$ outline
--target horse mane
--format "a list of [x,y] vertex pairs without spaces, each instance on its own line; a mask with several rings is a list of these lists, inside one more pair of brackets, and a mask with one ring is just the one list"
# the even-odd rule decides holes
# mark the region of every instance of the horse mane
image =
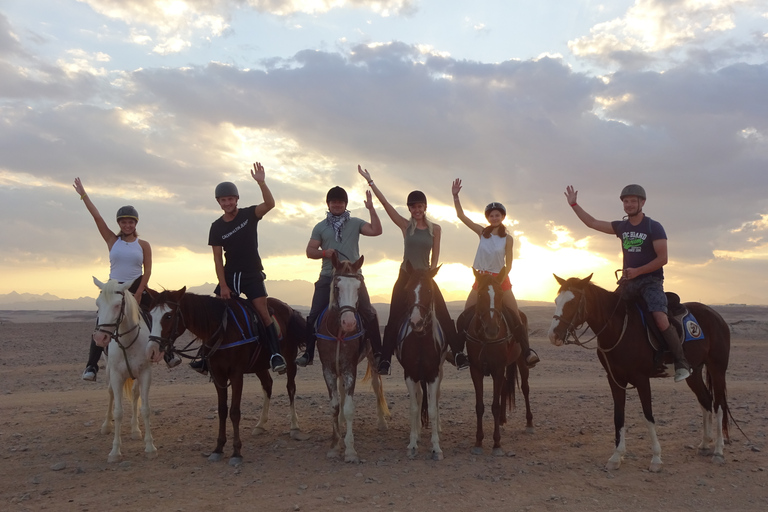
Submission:
[[[139,314],[139,306],[132,293],[127,288],[121,292],[125,299],[125,304],[124,313],[126,318],[136,323],[142,322],[142,318]],[[104,285],[101,292],[106,297],[112,296],[118,293],[122,285],[117,281],[113,279],[109,279]]]
[[[184,321],[188,329],[199,336],[212,335],[221,325],[226,307],[225,301],[217,297],[206,295],[201,295],[188,292],[182,296],[180,301],[184,303],[185,308],[184,313]],[[158,305],[177,301],[172,295],[177,292],[165,290],[157,295],[152,304],[152,309]]]

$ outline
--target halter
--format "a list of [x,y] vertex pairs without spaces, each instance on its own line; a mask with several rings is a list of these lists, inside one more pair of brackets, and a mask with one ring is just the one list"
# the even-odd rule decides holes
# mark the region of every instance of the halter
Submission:
[[[168,353],[172,353],[175,349],[174,344],[179,335],[186,329],[186,325],[184,324],[183,329],[179,331],[179,322],[184,323],[183,316],[179,312],[180,306],[180,302],[166,302],[164,303],[173,307],[172,320],[172,327],[171,332],[168,338],[152,335],[149,336],[149,341],[157,343],[161,351]],[[162,334],[162,320],[160,324]]]
[[[121,333],[119,331],[119,327],[125,319],[125,309],[126,301],[124,291],[116,291],[116,293],[122,296],[120,310],[117,319],[115,323],[109,323],[97,324],[96,329],[97,331],[108,335],[111,340],[114,340],[123,352],[129,374],[132,379],[135,379],[130,367],[126,351],[135,343],[139,336],[140,332],[140,325],[141,319],[131,328]],[[131,332],[136,329],[136,334],[132,340],[125,346],[119,339]],[[113,327],[112,331],[103,328],[105,327]]]

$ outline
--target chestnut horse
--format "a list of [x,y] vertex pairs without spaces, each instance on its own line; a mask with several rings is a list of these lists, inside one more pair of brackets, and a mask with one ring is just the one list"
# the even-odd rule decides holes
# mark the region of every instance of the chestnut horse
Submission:
[[[260,418],[253,432],[257,434],[263,433],[267,427],[273,381],[270,372],[270,352],[258,339],[265,335],[260,331],[263,327],[249,302],[239,298],[226,300],[216,297],[186,293],[186,287],[176,291],[166,291],[153,295],[151,310],[153,324],[151,340],[158,342],[163,349],[170,350],[178,336],[188,330],[203,341],[203,355],[207,360],[209,371],[217,391],[219,428],[216,447],[209,457],[210,462],[221,460],[226,439],[226,422],[229,414],[233,428],[233,454],[229,461],[230,466],[242,463],[240,429],[241,410],[240,406],[243,387],[243,374],[255,373],[261,382],[263,393],[263,404]],[[295,379],[297,369],[294,362],[305,330],[305,321],[301,315],[282,301],[269,296],[268,306],[282,336],[280,342],[281,352],[287,363],[287,388],[291,414],[291,438],[304,439],[300,433],[294,400],[296,388]],[[229,385],[232,389],[231,407],[227,405]]]
[[[330,400],[333,433],[330,451],[326,454],[330,458],[338,458],[343,447],[345,462],[359,462],[354,446],[353,423],[355,408],[353,398],[357,374],[357,366],[364,358],[368,358],[368,366],[364,381],[372,377],[372,385],[377,401],[378,429],[382,431],[387,429],[386,417],[390,414],[384,397],[381,376],[371,370],[375,367],[370,342],[367,338],[357,311],[358,293],[359,289],[364,286],[362,275],[358,272],[364,262],[362,256],[354,263],[345,260],[340,261],[334,252],[331,258],[334,270],[328,307],[317,320],[317,347]],[[346,434],[342,446],[340,429],[346,422]]]
[[[659,376],[655,359],[655,349],[651,346],[640,314],[636,307],[628,307],[619,292],[608,291],[590,282],[591,275],[584,279],[572,278],[565,280],[555,276],[560,286],[556,301],[556,311],[549,332],[550,341],[557,346],[569,343],[568,336],[573,336],[578,344],[576,330],[586,322],[592,331],[596,333],[598,358],[606,371],[614,403],[615,449],[607,464],[607,469],[619,469],[626,449],[625,409],[626,391],[633,386],[637,389],[649,432],[652,448],[651,472],[662,470],[661,449],[657,438],[652,408],[650,377]],[[723,446],[728,437],[728,408],[726,400],[726,372],[729,358],[730,342],[729,326],[718,313],[706,305],[696,302],[683,304],[696,320],[703,334],[698,340],[684,341],[683,346],[685,355],[692,368],[692,375],[685,381],[697,397],[703,413],[703,437],[699,447],[699,454],[713,454],[712,462],[724,463]],[[712,424],[717,430],[712,452]],[[706,365],[706,385],[701,375]],[[671,361],[671,355],[667,352],[666,361]]]
[[[504,455],[500,440],[500,426],[506,424],[506,410],[514,407],[516,376],[519,371],[521,388],[525,400],[526,410],[526,433],[533,433],[532,413],[530,408],[528,379],[529,372],[520,344],[513,338],[511,326],[507,325],[503,312],[503,292],[501,286],[507,273],[506,267],[498,276],[475,271],[478,296],[476,307],[463,311],[457,323],[459,333],[465,332],[467,353],[470,364],[470,371],[476,395],[476,415],[477,419],[476,442],[472,450],[473,454],[483,454],[482,442],[484,437],[482,419],[484,413],[483,392],[483,376],[491,376],[493,381],[493,393],[492,410],[494,421],[493,445],[492,454],[496,456]],[[525,329],[527,329],[527,318],[520,310],[519,315]]]
[[94,283],[101,290],[96,302],[98,308],[97,325],[93,337],[95,344],[108,348],[107,353],[106,375],[109,385],[109,402],[105,420],[101,428],[103,434],[110,433],[114,425],[114,437],[112,450],[108,456],[108,462],[118,462],[122,460],[121,441],[123,410],[123,393],[130,395],[132,406],[131,431],[132,439],[142,439],[138,419],[139,402],[145,430],[144,438],[146,458],[155,458],[157,453],[150,427],[150,414],[149,391],[151,383],[151,362],[160,360],[161,354],[154,343],[149,343],[150,331],[139,312],[139,306],[129,289],[131,282],[120,283],[113,279],[104,284],[94,277]]
[[434,290],[437,286],[433,279],[440,268],[414,270],[409,260],[405,269],[408,279],[404,288],[407,304],[405,317],[399,333],[396,355],[404,371],[404,377],[410,397],[410,442],[407,448],[407,456],[412,459],[416,456],[422,427],[431,424],[432,460],[443,460],[443,453],[439,444],[440,423],[439,418],[439,404],[440,386],[443,375],[443,366],[447,351],[447,344],[434,310]]

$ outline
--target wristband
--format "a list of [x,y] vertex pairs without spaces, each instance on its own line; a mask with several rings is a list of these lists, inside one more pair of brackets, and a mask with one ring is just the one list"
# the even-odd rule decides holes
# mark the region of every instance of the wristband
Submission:
[[83,199],[88,196],[87,195],[86,193],[83,193],[80,197],[81,200],[85,200]]
[[572,207],[578,206],[577,205],[577,203],[575,202],[569,205]]
[[326,251],[324,250],[322,250],[322,258],[325,258],[326,256]]
[[374,182],[375,181],[371,180],[369,182],[368,180],[368,185],[371,186],[372,186]]

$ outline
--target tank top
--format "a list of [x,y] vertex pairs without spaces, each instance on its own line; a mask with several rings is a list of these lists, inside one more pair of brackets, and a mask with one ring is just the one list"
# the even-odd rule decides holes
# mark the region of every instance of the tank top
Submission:
[[504,266],[505,261],[506,243],[506,237],[502,238],[497,235],[493,234],[488,238],[481,236],[473,266],[475,270],[495,273],[499,273]]
[[404,257],[400,269],[405,270],[407,261],[410,261],[414,269],[423,270],[430,268],[430,256],[433,244],[433,238],[430,234],[428,228],[424,229],[415,228],[413,235],[409,235],[407,229],[404,240]]
[[120,282],[131,282],[142,276],[143,254],[143,250],[137,237],[133,242],[127,242],[118,238],[110,251],[110,279],[114,279]]

